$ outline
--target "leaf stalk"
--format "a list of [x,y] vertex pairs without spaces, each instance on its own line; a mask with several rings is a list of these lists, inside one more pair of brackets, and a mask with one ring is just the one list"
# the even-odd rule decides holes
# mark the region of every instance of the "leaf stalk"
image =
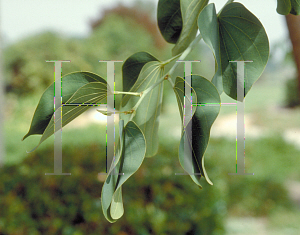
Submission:
[[[130,95],[135,95],[139,94],[140,98],[133,108],[132,109],[132,113],[130,118],[129,121],[131,121],[135,115],[137,109],[147,94],[153,89],[165,80],[168,80],[172,87],[173,88],[175,87],[174,83],[171,78],[174,72],[178,65],[178,63],[175,63],[171,68],[167,74],[165,75],[157,82],[142,92],[138,93],[132,92],[133,94]],[[177,59],[183,61],[196,45],[201,41],[202,37],[203,36],[199,33],[197,37],[192,41],[187,49],[183,52],[173,57],[172,58],[161,63],[162,67],[169,63]],[[226,5],[231,3],[235,1],[233,0],[228,0],[221,10],[219,11],[218,15],[220,14],[222,10]],[[128,94],[131,92],[125,92],[124,93]],[[123,92],[119,92],[120,95]]]

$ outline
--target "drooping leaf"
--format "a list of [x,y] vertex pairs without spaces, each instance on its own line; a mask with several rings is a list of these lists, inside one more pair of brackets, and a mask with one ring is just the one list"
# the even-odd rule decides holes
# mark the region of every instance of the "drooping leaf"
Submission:
[[300,0],[291,0],[291,9],[290,13],[294,15],[300,15]]
[[[174,88],[174,92],[176,96],[177,102],[179,106],[179,110],[182,122],[182,128],[184,124],[183,122],[184,118],[184,114],[185,96],[185,86],[188,86],[192,91],[192,102],[189,96],[187,96],[188,102],[189,104],[193,103],[197,103],[197,95],[195,91],[191,86],[191,84],[185,83],[185,81],[183,78],[179,77],[177,77],[175,81]],[[194,115],[197,106],[192,106],[192,115]]]
[[[192,75],[192,85],[197,97],[196,109],[191,121],[188,122],[186,129],[183,130],[179,148],[179,161],[183,168],[190,176],[195,183],[201,188],[200,181],[201,176],[204,176],[208,183],[212,184],[206,172],[204,165],[204,154],[208,144],[210,133],[210,129],[212,125],[219,113],[220,106],[216,105],[212,106],[203,104],[212,103],[217,104],[221,103],[219,94],[215,86],[208,80],[202,76]],[[178,77],[177,76],[174,89],[183,91],[182,78]],[[178,102],[179,110],[183,108],[182,102],[184,93],[180,92],[180,96],[177,100]],[[194,102],[194,96],[193,98],[193,104]],[[191,133],[187,130],[191,130]]]
[[208,4],[202,11],[199,15],[198,22],[198,26],[201,34],[204,41],[212,51],[215,59],[215,72],[214,76],[211,81],[216,87],[220,95],[223,91],[222,76],[221,70],[220,45],[219,28],[215,6],[214,4]]
[[291,1],[289,0],[277,0],[277,9],[276,9],[278,13],[282,15],[286,15],[290,13],[291,9]]
[[182,17],[183,24],[181,33],[179,38],[176,44],[172,50],[172,55],[174,56],[179,54],[185,50],[194,39],[196,35],[198,29],[197,27],[197,23],[198,15],[207,4],[209,0],[180,0],[180,5]]
[[109,222],[114,223],[119,218],[123,215],[124,211],[122,199],[122,186],[128,178],[138,170],[142,163],[144,159],[146,151],[146,144],[144,136],[139,127],[133,122],[129,121],[124,129],[120,129],[120,143],[123,143],[119,145],[118,144],[115,162],[113,161],[112,165],[109,172],[106,180],[103,186],[101,196],[102,209],[105,217]]
[[[269,56],[269,43],[268,38],[263,26],[257,18],[240,3],[230,3],[224,7],[217,19],[214,4],[207,5],[200,14],[198,20],[198,26],[205,41],[213,51],[216,61],[221,70],[221,77],[218,69],[212,81],[217,86],[219,91],[221,91],[221,81],[222,79],[223,89],[227,95],[236,100],[237,98],[237,64],[229,61],[254,61],[251,63],[245,63],[245,71],[244,75],[245,81],[245,97],[254,83],[261,75],[267,63]],[[218,32],[219,37],[216,41],[216,32]],[[219,56],[217,55],[219,50]]]
[[[107,84],[105,80],[98,75],[88,72],[77,72],[66,75],[62,77],[62,104],[79,104],[75,106],[62,106],[62,125],[63,127],[92,106],[79,105],[83,103],[106,103],[107,91]],[[24,137],[24,139],[33,134],[43,134],[37,147],[31,151],[35,150],[40,144],[54,133],[54,89],[53,84],[44,92],[41,98],[34,114],[29,132]],[[60,120],[56,118],[55,122],[58,123]]]
[[159,61],[155,57],[150,54],[146,52],[138,52],[128,57],[130,58],[127,58],[122,67],[123,81],[123,91],[128,92],[129,92],[132,87],[136,81],[138,77],[143,66],[147,63],[151,61]]
[[[137,110],[136,109],[136,114],[132,120],[138,125],[144,134],[146,139],[147,149],[146,157],[150,157],[155,155],[158,150],[158,131],[159,117],[161,109],[162,98],[163,90],[163,82],[149,92],[142,101]],[[136,82],[130,91],[131,92],[141,92],[148,88],[162,78],[163,74],[163,67],[160,62],[155,61],[151,62],[148,62],[142,69]],[[127,111],[131,110],[138,101],[140,97],[125,95],[122,101],[122,106],[121,111]],[[121,118],[125,120],[125,122],[129,120],[130,115],[121,114]]]
[[122,187],[120,186],[115,192],[113,195],[110,210],[110,212],[112,219],[116,220],[120,218],[124,213],[123,201],[122,196]]
[[182,19],[180,5],[180,0],[159,0],[157,10],[157,18],[158,26],[162,35],[167,42],[175,44],[178,40],[180,36],[180,34],[182,30]]
[[[120,170],[119,172],[120,166],[119,162],[121,158],[124,153],[124,134],[125,136],[124,127],[124,120],[121,119],[119,122],[119,135],[120,135],[116,150],[115,157],[112,162],[105,182],[104,183],[101,194],[101,201],[103,213],[105,217],[108,221],[112,223],[116,221],[116,219],[112,218],[110,210],[113,200],[117,200],[114,198],[114,194],[119,176]],[[116,208],[118,203],[112,207]],[[117,207],[115,210],[116,211]]]
[[300,13],[300,0],[277,0],[277,9],[276,9],[279,14],[284,15],[288,15],[290,13],[294,15],[299,15]]

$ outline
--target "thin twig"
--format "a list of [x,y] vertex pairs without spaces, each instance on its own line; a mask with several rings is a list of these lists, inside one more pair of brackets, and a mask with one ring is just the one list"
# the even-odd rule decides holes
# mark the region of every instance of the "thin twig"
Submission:
[[137,96],[141,96],[141,92],[128,92],[118,91],[114,91],[114,94],[118,95],[121,94],[130,95]]

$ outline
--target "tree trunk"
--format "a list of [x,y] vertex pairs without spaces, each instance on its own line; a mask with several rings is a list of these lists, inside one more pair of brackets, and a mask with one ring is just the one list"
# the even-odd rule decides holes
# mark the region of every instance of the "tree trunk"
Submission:
[[[300,94],[300,17],[299,15],[297,16],[289,14],[285,16],[287,25],[289,32],[290,39],[293,47],[293,52],[294,58],[296,65],[297,69],[298,87],[298,94]],[[300,96],[299,98],[299,104],[300,102]]]

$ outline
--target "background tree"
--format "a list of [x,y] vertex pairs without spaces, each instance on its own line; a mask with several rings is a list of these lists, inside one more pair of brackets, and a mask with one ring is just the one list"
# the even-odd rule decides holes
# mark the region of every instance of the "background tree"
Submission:
[[[41,177],[41,172],[52,172],[53,166],[53,142],[49,141],[28,156],[24,151],[31,149],[25,145],[20,146],[20,134],[25,123],[27,128],[38,98],[32,97],[34,104],[30,106],[24,100],[31,96],[19,98],[15,114],[23,121],[17,122],[12,118],[7,120],[6,125],[14,127],[14,131],[7,132],[16,142],[7,148],[11,155],[12,148],[23,151],[18,163],[12,166],[6,165],[0,173],[0,233],[7,234],[106,234],[116,235],[143,234],[224,234],[224,217],[269,217],[277,212],[278,218],[272,225],[285,224],[293,219],[295,223],[276,234],[285,234],[287,230],[294,231],[291,226],[299,226],[299,216],[288,211],[289,202],[284,185],[287,179],[300,179],[299,170],[299,153],[284,142],[279,135],[274,134],[272,138],[254,140],[248,139],[245,151],[250,162],[248,170],[255,173],[255,177],[244,178],[228,176],[228,170],[234,167],[234,143],[223,139],[212,139],[206,165],[209,170],[210,176],[215,183],[213,187],[205,185],[205,191],[201,192],[187,177],[174,177],[174,172],[181,170],[179,163],[174,158],[178,153],[178,139],[174,143],[176,136],[169,129],[178,125],[170,125],[171,119],[175,119],[178,114],[170,111],[178,107],[176,103],[168,102],[169,119],[160,134],[161,141],[158,155],[154,158],[147,158],[139,170],[129,179],[124,188],[124,199],[127,214],[112,226],[103,217],[99,200],[100,190],[104,179],[96,175],[105,170],[105,159],[101,153],[105,153],[105,141],[99,141],[99,134],[105,133],[104,125],[91,123],[84,128],[64,129],[64,140],[63,159],[66,172],[72,172],[72,177]],[[148,32],[137,24],[125,24],[134,20],[115,14],[110,16],[93,32],[100,37],[94,36],[93,40],[79,40],[82,52],[88,48],[94,57],[86,64],[96,67],[90,70],[99,72],[99,59],[119,59],[144,48],[157,55],[151,48],[154,42]],[[127,46],[113,44],[113,40],[124,43],[136,38],[132,34],[140,30],[139,39],[149,44],[144,45],[135,43],[140,47],[133,49],[132,43]],[[249,103],[253,102],[253,106],[267,110],[261,101],[261,94],[271,90],[263,85],[260,92],[255,93],[257,100],[249,99]],[[43,55],[49,45],[44,44],[44,48],[34,51]],[[72,50],[68,50],[68,59],[77,58]],[[205,58],[196,53],[190,60]],[[53,68],[51,64],[49,74],[53,80]],[[267,104],[272,99],[272,95],[266,95]],[[118,57],[107,50],[119,52]],[[32,51],[31,47],[23,47],[24,50]],[[66,74],[69,63],[62,71]],[[227,232],[233,234],[237,230]],[[282,126],[276,122],[276,127]],[[88,57],[88,53],[81,57]],[[105,75],[105,68],[101,72]],[[21,162],[21,157],[26,159]],[[182,72],[177,76],[182,76]]]
[[[293,56],[297,70],[297,89],[298,91],[296,97],[299,100],[295,100],[293,106],[296,105],[300,105],[300,56],[300,17],[299,15],[287,14],[289,15],[285,15],[286,22],[289,33],[290,38],[292,45]],[[292,92],[293,88],[289,88],[289,92]],[[295,83],[296,82],[293,82],[293,87]]]

